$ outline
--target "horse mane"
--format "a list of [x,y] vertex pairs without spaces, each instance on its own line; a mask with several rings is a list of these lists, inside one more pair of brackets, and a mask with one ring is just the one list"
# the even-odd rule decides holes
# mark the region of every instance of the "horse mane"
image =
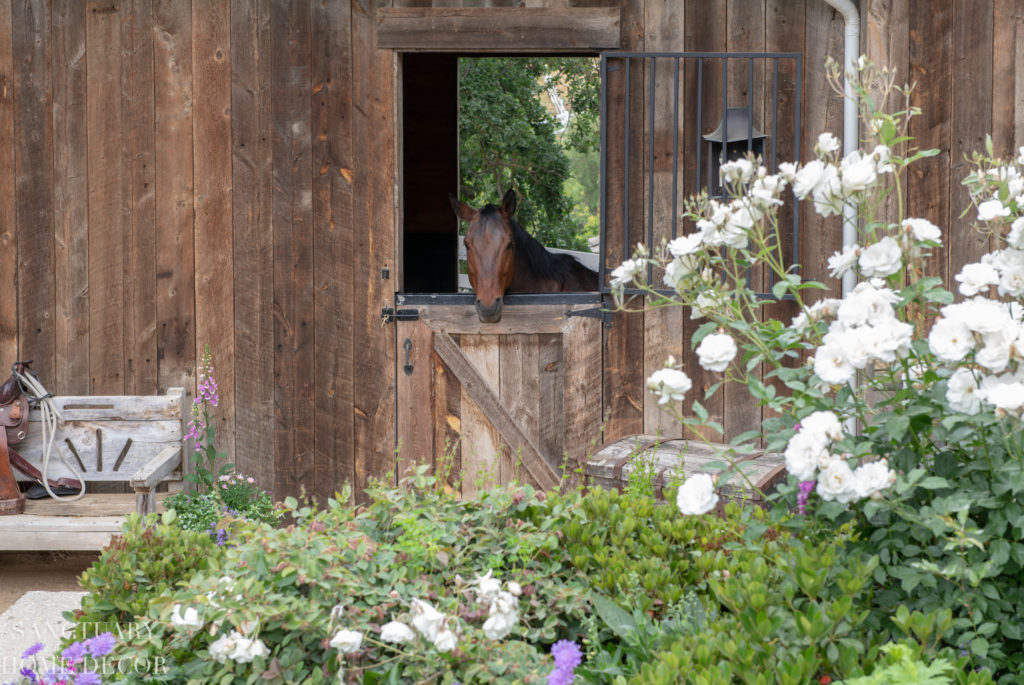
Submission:
[[[594,284],[593,289],[597,289],[597,275],[570,255],[550,252],[536,239],[525,230],[513,216],[508,219],[513,232],[513,239],[517,256],[517,264],[522,263],[537,280],[552,280],[558,283],[564,283],[575,275],[579,277],[581,273],[593,275]],[[481,215],[493,214],[496,219],[501,220],[500,208],[489,203],[480,210]]]

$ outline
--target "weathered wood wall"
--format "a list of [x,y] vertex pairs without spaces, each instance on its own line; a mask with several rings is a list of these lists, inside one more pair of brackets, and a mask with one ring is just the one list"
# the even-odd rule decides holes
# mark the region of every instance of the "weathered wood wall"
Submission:
[[[7,287],[0,301],[0,362],[31,358],[45,383],[57,393],[161,393],[174,386],[194,387],[196,357],[210,344],[220,385],[219,439],[236,463],[279,496],[305,490],[327,496],[348,480],[359,490],[374,476],[394,477],[395,365],[394,329],[380,325],[380,309],[393,303],[394,282],[381,277],[398,263],[397,216],[399,62],[394,51],[376,48],[377,9],[389,6],[621,6],[622,47],[635,50],[782,50],[804,52],[802,149],[808,152],[818,131],[841,131],[841,104],[827,89],[821,66],[826,55],[842,56],[842,20],[822,0],[536,0],[426,2],[406,0],[0,0],[0,278]],[[981,147],[989,130],[1000,153],[1024,145],[1024,2],[1020,0],[862,0],[864,51],[919,82],[914,101],[925,111],[912,130],[922,143],[943,150],[909,179],[908,211],[947,227],[949,249],[936,265],[947,277],[985,248],[959,216],[964,204],[964,154]],[[692,324],[676,312],[620,318],[604,337],[604,409],[609,412],[605,438],[669,427],[643,392],[644,379],[668,353],[683,354]],[[805,216],[803,261],[807,275],[819,278],[841,237],[838,224]],[[759,419],[758,409],[722,392],[710,410],[733,433]],[[688,360],[690,373],[704,384],[713,380]],[[640,156],[620,162],[644,170]]]

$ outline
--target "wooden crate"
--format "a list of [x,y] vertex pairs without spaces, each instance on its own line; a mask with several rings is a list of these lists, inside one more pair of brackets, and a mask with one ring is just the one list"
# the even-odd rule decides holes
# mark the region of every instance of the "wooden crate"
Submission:
[[[634,435],[602,446],[587,462],[586,473],[589,484],[609,488],[623,489],[636,469],[649,466],[653,471],[655,495],[663,499],[662,491],[678,475],[689,476],[702,472],[716,473],[720,470],[708,466],[712,463],[727,461],[723,456],[727,446],[680,439],[666,440],[650,435]],[[751,501],[764,506],[764,497],[773,492],[777,483],[785,478],[786,472],[783,456],[777,453],[759,453],[743,457],[720,475],[723,482],[717,489],[723,500]],[[752,489],[745,479],[737,474],[741,470],[756,488]]]

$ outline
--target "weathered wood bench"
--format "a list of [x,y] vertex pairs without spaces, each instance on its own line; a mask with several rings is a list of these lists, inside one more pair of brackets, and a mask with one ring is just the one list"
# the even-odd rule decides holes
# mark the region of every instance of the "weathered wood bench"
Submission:
[[[57,450],[82,474],[87,484],[85,497],[75,502],[58,502],[51,499],[27,500],[24,514],[0,516],[0,550],[99,550],[106,546],[113,535],[119,532],[126,515],[133,509],[140,513],[156,511],[158,501],[156,489],[163,482],[179,486],[183,478],[183,440],[188,410],[184,388],[170,388],[165,396],[61,396],[53,399],[65,420],[54,439],[47,474],[52,481],[62,477],[77,478],[65,465]],[[11,447],[38,469],[42,468],[42,426],[40,412],[31,412],[27,439]],[[110,494],[89,492],[92,483],[128,483],[136,494]],[[16,470],[19,480],[32,481]]]
[[[709,463],[724,461],[721,455],[727,446],[680,439],[661,439],[651,435],[633,435],[602,446],[588,460],[585,470],[589,484],[608,488],[612,487],[622,490],[638,468],[648,470],[643,476],[650,479],[655,495],[662,497],[662,490],[678,475],[689,476],[703,471],[712,472]],[[740,501],[764,505],[763,496],[773,492],[777,483],[787,475],[783,455],[772,453],[759,453],[743,458],[732,471],[739,467],[756,489],[751,488],[746,479],[733,475],[719,488],[720,510],[725,500]]]

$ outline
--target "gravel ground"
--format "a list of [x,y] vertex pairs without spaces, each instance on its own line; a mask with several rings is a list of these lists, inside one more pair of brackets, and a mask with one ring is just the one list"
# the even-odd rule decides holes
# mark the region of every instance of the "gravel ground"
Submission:
[[25,650],[37,642],[43,642],[44,648],[38,656],[37,665],[42,666],[44,658],[50,658],[59,646],[61,637],[69,625],[62,617],[62,612],[78,608],[82,597],[87,593],[76,591],[31,591],[24,594],[0,615],[0,679],[4,682],[17,675],[24,664],[20,657]]

